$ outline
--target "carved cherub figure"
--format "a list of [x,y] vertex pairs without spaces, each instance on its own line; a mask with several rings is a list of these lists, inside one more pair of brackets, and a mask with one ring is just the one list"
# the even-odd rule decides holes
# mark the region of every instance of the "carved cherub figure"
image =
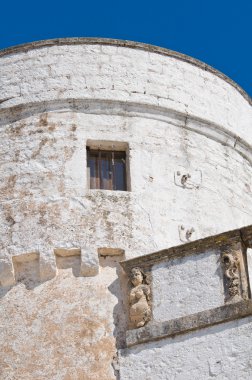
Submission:
[[130,307],[129,310],[130,320],[134,327],[138,328],[144,326],[150,319],[151,314],[151,310],[149,305],[150,297],[150,286],[146,282],[146,277],[144,273],[140,268],[136,267],[131,270],[130,277],[131,282],[133,286],[130,292],[129,297],[129,303]]

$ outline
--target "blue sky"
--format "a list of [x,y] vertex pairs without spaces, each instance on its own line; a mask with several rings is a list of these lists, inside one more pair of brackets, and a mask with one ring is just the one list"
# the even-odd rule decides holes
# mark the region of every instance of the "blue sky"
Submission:
[[165,47],[191,56],[205,62],[226,74],[236,82],[252,96],[252,0],[242,0],[238,1],[230,0],[176,0],[136,1],[128,0],[80,1],[74,0],[67,2],[55,0],[39,2],[23,1],[14,2],[2,2],[1,9],[0,36],[0,48],[37,40],[64,37],[101,37],[132,40]]

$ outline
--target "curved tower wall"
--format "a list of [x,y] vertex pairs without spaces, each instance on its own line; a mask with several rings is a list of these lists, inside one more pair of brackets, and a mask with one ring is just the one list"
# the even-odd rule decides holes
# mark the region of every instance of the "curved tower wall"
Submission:
[[[5,221],[1,232],[2,246],[7,247],[49,243],[53,246],[62,242],[84,240],[85,245],[115,245],[126,249],[136,255],[180,243],[179,225],[192,226],[198,238],[249,224],[251,215],[251,185],[250,144],[252,137],[250,130],[252,113],[250,104],[231,84],[205,69],[177,58],[133,47],[109,46],[101,44],[59,45],[22,50],[1,56],[2,87],[1,120],[2,181],[1,198],[9,207],[3,209],[5,220],[12,217],[18,219],[12,226]],[[86,148],[87,140],[125,141],[129,147],[130,184],[131,192],[88,191],[86,167]],[[189,173],[196,182],[192,189],[179,186],[176,172]],[[99,233],[94,233],[93,229],[96,224],[100,224]],[[56,227],[52,230],[48,227],[54,223]],[[9,230],[14,230],[10,240]],[[41,210],[44,206],[43,215],[41,223]],[[74,226],[73,232],[69,226]]]
[[[62,375],[72,371],[77,371],[73,378],[81,378],[75,366],[76,356],[88,373],[103,373],[103,379],[112,379],[114,375],[111,365],[117,347],[123,346],[124,317],[119,317],[125,312],[120,292],[114,261],[122,259],[120,255],[113,259],[96,255],[99,249],[122,249],[127,259],[250,224],[252,217],[252,134],[251,130],[252,112],[250,101],[239,87],[212,68],[191,58],[162,49],[126,42],[79,39],[32,44],[3,51],[0,58],[1,76],[0,130],[1,158],[1,209],[0,242],[4,272],[2,284],[10,287],[4,298],[6,323],[14,335],[5,347],[12,347],[14,360],[16,349],[21,353],[25,343],[25,333],[32,337],[27,346],[46,361],[43,377],[37,368],[32,369],[34,378],[53,378],[56,366]],[[89,190],[87,174],[86,146],[117,147],[122,143],[126,146],[128,191]],[[31,313],[23,311],[23,321],[15,312],[10,326],[8,318],[16,301],[21,308],[31,308]],[[74,323],[77,330],[86,325],[79,343],[75,345],[72,330]],[[78,249],[82,256],[74,255],[68,264],[60,263],[63,255],[69,256],[72,249]],[[86,363],[80,352],[88,349],[91,339],[96,346],[89,351],[90,362]],[[56,340],[68,342],[68,351],[56,352]],[[64,306],[70,299],[77,304],[71,308],[73,319],[68,323],[69,311]],[[47,360],[42,345],[52,348],[54,359]],[[40,326],[28,327],[31,315],[40,320]],[[104,367],[96,369],[90,367],[93,359],[102,361]],[[64,301],[50,310],[51,301],[58,298]],[[25,375],[33,361],[28,355],[27,364],[22,369]],[[60,339],[60,333],[65,325],[69,330]],[[67,365],[59,360],[64,355],[69,357]],[[78,276],[73,270],[78,264],[82,268]],[[21,322],[26,326],[21,332],[16,328]],[[102,350],[100,344],[100,329],[104,337]],[[22,273],[28,273],[29,284]],[[36,271],[32,264],[39,261]],[[42,337],[44,328],[48,334]],[[51,312],[53,321],[48,316]]]

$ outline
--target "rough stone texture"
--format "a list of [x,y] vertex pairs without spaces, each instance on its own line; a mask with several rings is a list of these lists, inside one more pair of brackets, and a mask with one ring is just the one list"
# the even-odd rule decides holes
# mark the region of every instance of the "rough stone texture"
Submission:
[[[77,379],[116,378],[110,363],[116,363],[116,350],[125,344],[126,312],[123,302],[123,286],[127,279],[120,272],[118,262],[124,257],[99,257],[99,274],[89,278],[83,276],[83,263],[91,263],[97,274],[97,253],[99,248],[120,249],[128,259],[193,240],[251,224],[252,210],[251,128],[252,112],[250,102],[234,86],[204,67],[148,49],[112,44],[72,44],[68,43],[6,52],[0,57],[0,165],[0,250],[4,260],[2,275],[1,332],[3,379]],[[86,144],[96,140],[127,143],[129,167],[129,192],[89,190],[86,169]],[[71,249],[78,247],[82,250],[88,247],[90,256],[76,255],[64,257],[55,254],[55,249]],[[13,262],[13,271],[11,257],[37,252],[32,261]],[[17,283],[14,287],[5,287],[13,282],[13,272]]]
[[[93,281],[73,275],[74,267],[60,269],[57,277],[50,281],[41,283],[33,277],[32,281],[20,277],[20,282],[10,290],[2,289],[1,296],[1,325],[5,327],[0,331],[1,353],[0,376],[1,380],[18,379],[27,379],[78,380],[82,379],[99,380],[114,380],[114,372],[111,365],[115,351],[115,339],[113,335],[114,326],[113,319],[107,316],[113,316],[113,308],[117,301],[116,296],[107,289],[110,284],[103,280],[101,284],[96,276]],[[108,301],[101,304],[102,299]]]

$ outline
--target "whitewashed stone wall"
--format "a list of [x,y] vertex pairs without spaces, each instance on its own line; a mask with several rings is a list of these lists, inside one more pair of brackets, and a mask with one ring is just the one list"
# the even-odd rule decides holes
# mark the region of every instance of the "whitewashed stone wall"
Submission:
[[[31,116],[16,122],[1,127],[1,200],[2,198],[1,246],[15,253],[32,251],[37,249],[50,252],[53,248],[67,246],[90,247],[96,251],[98,247],[117,247],[125,249],[129,257],[176,245],[187,241],[186,232],[193,227],[192,240],[250,224],[252,212],[251,191],[252,172],[250,163],[233,150],[201,135],[162,121],[123,116],[94,115],[64,111],[60,113],[54,112]],[[86,143],[87,139],[96,140],[124,141],[129,143],[131,188],[131,192],[116,192],[93,190],[88,190],[86,167]],[[187,187],[183,187],[177,178],[179,174],[195,173],[196,170],[201,174],[200,180]]]
[[[2,358],[4,371],[3,379],[17,378],[56,379],[98,379],[103,372],[103,379],[113,379],[115,375],[111,364],[117,348],[123,345],[126,319],[118,277],[124,278],[117,267],[122,255],[112,258],[98,259],[98,249],[103,247],[124,249],[126,259],[192,240],[250,224],[252,219],[252,207],[251,130],[252,112],[250,103],[233,85],[208,70],[204,65],[198,66],[183,57],[161,54],[150,49],[136,48],[132,43],[125,47],[116,42],[70,44],[66,42],[47,47],[29,46],[0,54],[1,93],[0,106],[0,197],[1,201],[0,228],[2,303],[1,317],[4,327],[1,339],[5,342]],[[86,145],[88,140],[123,141],[129,145],[130,192],[88,190],[86,167]],[[34,269],[12,267],[11,256],[37,252],[36,260],[29,264]],[[40,351],[41,363],[47,362],[46,368],[35,368],[31,352],[38,350],[42,336],[47,350]],[[53,252],[57,249],[76,249],[77,254],[62,264]],[[78,349],[85,339],[87,345],[94,339],[98,346],[86,358]],[[48,319],[52,319],[57,333],[44,335]],[[68,319],[73,313],[76,317],[75,332],[69,330]],[[192,176],[185,184],[181,183],[182,175]],[[109,343],[100,343],[101,336],[108,336]],[[104,365],[95,369],[91,364],[98,361]],[[55,304],[50,311],[44,304]],[[56,356],[51,362],[48,358],[53,352]],[[36,321],[31,328],[30,316]],[[92,326],[88,323],[95,317],[95,322]],[[57,347],[68,345],[59,352]],[[83,326],[88,326],[80,337]],[[66,299],[73,301],[68,307]]]

